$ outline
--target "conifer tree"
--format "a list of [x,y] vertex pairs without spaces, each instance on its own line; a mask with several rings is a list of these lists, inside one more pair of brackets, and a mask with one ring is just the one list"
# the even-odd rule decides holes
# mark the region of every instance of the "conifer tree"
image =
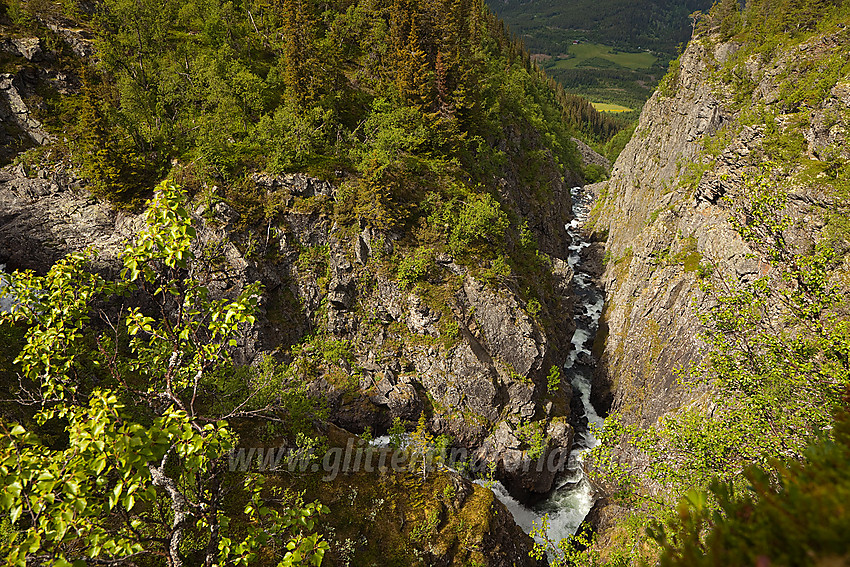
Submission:
[[720,0],[712,13],[717,23],[720,32],[723,37],[729,37],[733,33],[738,22],[739,8],[737,0]]
[[103,108],[103,90],[95,83],[96,79],[94,72],[87,68],[83,71],[83,83],[81,105],[79,116],[79,126],[82,136],[80,147],[82,151],[82,173],[89,181],[91,191],[96,195],[106,198],[116,197],[120,191],[121,163],[108,120]]
[[279,0],[280,27],[277,32],[283,57],[283,82],[288,97],[297,103],[314,100],[319,93],[321,80],[315,54],[316,34],[314,19],[307,0]]
[[429,108],[432,102],[432,75],[426,54],[421,45],[421,40],[415,14],[411,13],[410,17],[409,30],[406,41],[401,49],[396,52],[397,70],[395,83],[398,94],[402,102],[425,110]]

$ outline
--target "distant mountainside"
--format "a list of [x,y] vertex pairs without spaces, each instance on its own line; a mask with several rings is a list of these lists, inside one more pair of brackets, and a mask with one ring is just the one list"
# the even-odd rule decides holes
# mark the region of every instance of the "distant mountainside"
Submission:
[[712,6],[711,0],[537,0],[516,1],[489,0],[490,7],[511,26],[515,33],[521,35],[530,51],[554,55],[565,51],[576,38],[610,45],[623,49],[649,49],[666,53],[674,53],[678,44],[690,40],[691,26],[688,15],[697,10],[706,10]]
[[711,0],[507,0],[489,0],[489,5],[510,27],[513,33],[520,37],[529,51],[536,54],[545,69],[567,89],[600,102],[613,102],[637,110],[651,94],[655,85],[666,70],[668,61],[675,57],[679,45],[689,41],[692,29],[689,15],[696,10],[707,10],[712,4]]

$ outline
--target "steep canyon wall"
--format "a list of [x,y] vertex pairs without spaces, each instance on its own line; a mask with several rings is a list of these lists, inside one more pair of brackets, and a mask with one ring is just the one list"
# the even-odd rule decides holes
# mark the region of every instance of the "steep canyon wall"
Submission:
[[[822,236],[828,212],[837,200],[822,171],[846,158],[850,91],[848,77],[839,72],[818,96],[799,95],[808,69],[818,68],[847,52],[847,30],[841,25],[836,30],[777,47],[771,52],[706,33],[693,39],[644,108],[635,134],[615,163],[610,180],[597,186],[598,198],[593,217],[595,238],[604,244],[604,283],[607,304],[594,352],[599,358],[594,394],[594,403],[619,415],[625,423],[649,426],[687,404],[715,404],[709,384],[692,381],[687,369],[702,360],[706,348],[701,338],[700,317],[715,301],[701,283],[728,281],[746,283],[771,273],[771,264],[745,243],[729,221],[737,206],[747,198],[748,180],[766,174],[788,193],[786,212],[794,222],[783,234],[790,248],[805,252]],[[595,516],[603,532],[617,521],[614,506]],[[634,465],[639,456],[625,445],[617,450],[617,458]]]

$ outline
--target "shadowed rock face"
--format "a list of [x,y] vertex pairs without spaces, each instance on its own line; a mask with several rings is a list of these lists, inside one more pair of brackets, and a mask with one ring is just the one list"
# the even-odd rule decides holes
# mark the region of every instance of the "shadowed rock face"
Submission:
[[[698,290],[698,271],[681,260],[684,254],[693,254],[694,260],[711,265],[715,272],[745,281],[764,275],[769,268],[741,239],[728,222],[731,210],[722,198],[742,190],[744,179],[758,167],[765,134],[762,125],[740,125],[736,114],[725,106],[724,100],[731,98],[728,86],[711,82],[715,68],[741,47],[733,43],[716,43],[711,51],[699,41],[692,42],[682,56],[677,81],[669,97],[657,91],[644,107],[636,133],[618,159],[606,187],[598,189],[605,195],[596,233],[607,232],[606,253],[609,258],[603,277],[609,305],[603,317],[608,330],[595,395],[601,398],[613,391],[613,407],[637,421],[648,423],[684,402],[671,371],[700,357],[699,324],[694,314],[709,300]],[[819,106],[812,109],[809,123],[802,132],[813,160],[823,148],[835,147],[836,137],[846,130],[841,121],[827,129],[825,116],[835,117],[850,108],[847,83],[839,82]],[[750,61],[747,68],[758,85],[752,96],[754,104],[776,102],[782,65],[794,61],[795,53],[809,50],[805,44],[763,69],[757,61]],[[808,218],[813,206],[830,204],[825,197],[807,186],[791,189],[789,212],[798,219]],[[809,227],[786,236],[804,250],[818,229],[816,218]],[[705,138],[713,136],[722,143],[714,156],[701,152]],[[815,38],[809,43],[820,46],[830,38]]]
[[[49,134],[42,128],[42,124],[32,116],[22,97],[21,75],[5,74],[0,74],[0,163],[7,163],[18,152],[48,142],[50,138]],[[21,43],[20,39],[17,43]]]
[[94,261],[103,267],[113,264],[126,240],[141,227],[141,219],[114,212],[108,205],[99,202],[81,188],[81,183],[72,172],[59,168],[53,171],[41,170],[32,178],[27,177],[22,166],[0,168],[0,263],[6,263],[10,269],[32,269],[43,273],[57,260],[74,251],[79,251],[95,245],[102,255]]
[[[46,47],[47,43],[39,37],[0,38],[0,56],[9,60],[5,68],[16,71],[0,74],[0,166],[8,163],[20,152],[55,140],[35,116],[35,111],[44,106],[41,96],[45,87],[63,95],[76,90],[79,82],[76,69],[64,68],[57,58],[55,53]],[[93,52],[92,42],[82,30],[73,30],[55,25],[53,30],[72,50],[88,56]]]

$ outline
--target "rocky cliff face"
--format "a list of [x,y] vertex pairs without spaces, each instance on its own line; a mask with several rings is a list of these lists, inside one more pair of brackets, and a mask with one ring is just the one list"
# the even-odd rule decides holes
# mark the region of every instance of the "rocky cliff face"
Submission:
[[[782,166],[795,175],[809,167],[825,168],[834,155],[846,156],[850,104],[847,77],[840,77],[812,107],[793,105],[786,100],[788,84],[800,79],[800,70],[847,51],[847,32],[843,29],[835,34],[817,37],[773,54],[770,59],[741,45],[706,36],[692,40],[673,71],[643,109],[635,135],[618,158],[609,181],[598,187],[595,234],[605,245],[604,283],[607,303],[595,352],[600,357],[594,393],[596,404],[621,414],[626,422],[652,425],[662,416],[705,393],[705,386],[694,390],[678,380],[683,369],[700,360],[704,347],[699,338],[701,326],[697,315],[714,301],[700,287],[701,280],[726,278],[745,283],[768,273],[771,266],[742,240],[729,221],[734,204],[744,197],[748,177],[762,169],[774,173]],[[796,222],[784,236],[798,250],[807,250],[824,225],[822,213],[834,201],[816,184],[791,181],[787,211]],[[777,144],[790,144],[799,142],[800,152],[784,163],[776,163]],[[595,516],[603,528],[611,526],[613,510]],[[619,457],[629,460],[628,448],[621,448]]]
[[[357,383],[341,383],[328,374],[311,385],[312,390],[328,397],[335,423],[358,433],[367,427],[376,432],[385,431],[395,417],[414,422],[424,410],[430,417],[429,426],[434,433],[450,435],[456,444],[489,461],[496,461],[505,476],[525,460],[519,444],[507,446],[493,433],[498,422],[512,430],[522,422],[543,418],[553,451],[569,449],[572,429],[566,426],[568,399],[547,400],[545,373],[568,351],[562,341],[571,332],[569,319],[559,314],[551,328],[545,328],[510,289],[486,285],[449,257],[438,257],[429,279],[428,293],[403,288],[392,276],[386,259],[393,252],[395,235],[365,228],[357,234],[343,235],[320,213],[304,214],[289,212],[282,218],[276,261],[259,267],[263,281],[271,293],[265,312],[272,328],[262,333],[266,348],[288,342],[282,335],[292,330],[285,298],[294,298],[301,306],[303,333],[322,327],[349,346],[353,358],[342,366]],[[516,493],[547,491],[551,486],[551,476],[546,482],[534,477],[513,482]],[[570,302],[568,270],[554,274],[555,283],[564,295],[552,298],[552,309]],[[258,180],[290,194],[305,178],[295,177]],[[321,253],[312,266],[302,260],[310,249]],[[328,184],[316,193],[332,200],[333,190]],[[554,223],[537,220],[546,227]]]
[[[528,457],[532,435],[524,435],[519,426],[534,420],[543,435],[542,461],[559,462],[558,455],[568,453],[572,444],[568,387],[553,395],[547,391],[546,372],[567,355],[571,321],[562,315],[547,329],[512,290],[484,284],[449,257],[439,257],[429,283],[446,294],[441,305],[420,291],[402,289],[385,265],[398,237],[367,228],[351,235],[338,229],[324,213],[287,211],[268,228],[269,239],[257,251],[255,235],[238,231],[239,213],[221,200],[193,204],[201,244],[218,247],[227,264],[218,293],[226,293],[256,280],[265,286],[259,320],[238,352],[238,359],[247,364],[269,354],[289,362],[299,358],[289,348],[321,334],[322,339],[307,343],[306,350],[320,350],[332,344],[335,354],[310,358],[317,366],[309,380],[308,391],[327,402],[331,422],[350,431],[384,433],[396,417],[413,426],[423,413],[432,433],[451,435],[454,446],[467,449],[470,460],[496,464],[496,475],[519,496],[532,499],[551,489],[558,470],[537,466],[538,458]],[[43,169],[28,178],[22,166],[8,166],[0,171],[0,262],[9,268],[45,271],[68,252],[97,249],[92,267],[107,274],[117,274],[124,245],[144,225],[140,215],[118,212],[90,196],[74,173],[61,167]],[[299,175],[275,177],[256,176],[255,183],[285,200],[304,198],[331,203],[336,189],[329,183]],[[570,271],[562,260],[555,258],[554,284],[563,296],[550,298],[550,310],[570,303]],[[520,540],[505,535],[517,528],[502,509],[484,536],[504,542]],[[527,541],[510,544],[516,557],[527,556]],[[494,552],[489,565],[503,565],[506,555]]]
[[[746,117],[729,103],[734,94],[733,88],[716,77],[741,46],[717,41],[714,37],[691,41],[668,85],[654,94],[643,110],[636,133],[615,164],[610,181],[600,188],[596,236],[605,236],[606,263],[603,277],[607,295],[601,369],[599,399],[607,398],[612,407],[646,423],[681,404],[672,370],[699,359],[699,324],[695,316],[706,299],[698,287],[700,278],[710,273],[745,281],[766,273],[768,264],[754,255],[728,222],[731,213],[730,202],[741,197],[745,180],[767,161],[765,146],[769,143],[763,122]],[[847,81],[839,81],[817,107],[779,116],[784,132],[806,138],[805,159],[819,161],[826,147],[846,153]],[[817,37],[767,64],[753,55],[744,64],[754,87],[746,107],[780,104],[781,79],[791,61],[822,54],[842,41],[836,37]],[[813,210],[830,201],[814,187],[800,184],[790,189],[789,213],[811,226],[792,229],[787,236],[803,250],[822,225]]]
[[603,189],[596,231],[608,233],[605,245],[606,264],[603,277],[607,303],[600,340],[605,340],[595,398],[638,421],[648,423],[681,404],[680,390],[675,387],[673,370],[699,357],[698,326],[691,303],[704,300],[698,288],[697,268],[678,260],[690,254],[719,262],[724,273],[753,273],[753,261],[746,258],[749,251],[725,221],[728,214],[722,204],[699,198],[683,178],[688,164],[701,162],[702,141],[733,121],[705,77],[715,56],[698,42],[692,42],[682,57],[673,97],[656,92],[645,106],[634,136],[615,163],[610,182]]
[[[539,470],[527,454],[531,437],[515,431],[522,423],[536,421],[546,441],[541,458],[570,450],[569,387],[549,395],[545,377],[549,368],[567,356],[571,331],[571,272],[562,259],[554,256],[553,290],[544,305],[548,326],[529,313],[524,302],[510,288],[483,284],[450,257],[439,257],[429,279],[431,294],[402,289],[393,276],[390,258],[399,236],[367,228],[357,233],[341,231],[324,211],[332,205],[336,189],[329,183],[299,175],[272,177],[257,175],[254,183],[282,203],[308,199],[316,206],[309,212],[290,207],[266,229],[266,240],[259,245],[255,234],[236,230],[240,215],[220,199],[194,205],[202,243],[223,246],[229,284],[237,287],[259,279],[266,288],[260,321],[239,355],[247,363],[266,352],[291,361],[290,347],[317,332],[341,346],[337,359],[324,360],[309,388],[315,396],[327,399],[333,422],[354,432],[385,432],[395,417],[414,424],[424,411],[432,432],[451,436],[455,445],[467,448],[472,459],[497,463],[497,474],[522,498],[549,491],[557,471]],[[0,170],[0,243],[0,264],[43,271],[68,252],[97,248],[96,268],[115,273],[123,245],[142,225],[140,216],[116,211],[91,197],[73,171],[62,166],[40,169],[29,178],[21,165]],[[569,195],[563,180],[555,180],[554,190],[561,205],[538,215],[529,209],[530,224],[550,251],[567,250],[568,238],[562,228],[569,210]],[[505,200],[515,197],[507,180],[502,185]]]

